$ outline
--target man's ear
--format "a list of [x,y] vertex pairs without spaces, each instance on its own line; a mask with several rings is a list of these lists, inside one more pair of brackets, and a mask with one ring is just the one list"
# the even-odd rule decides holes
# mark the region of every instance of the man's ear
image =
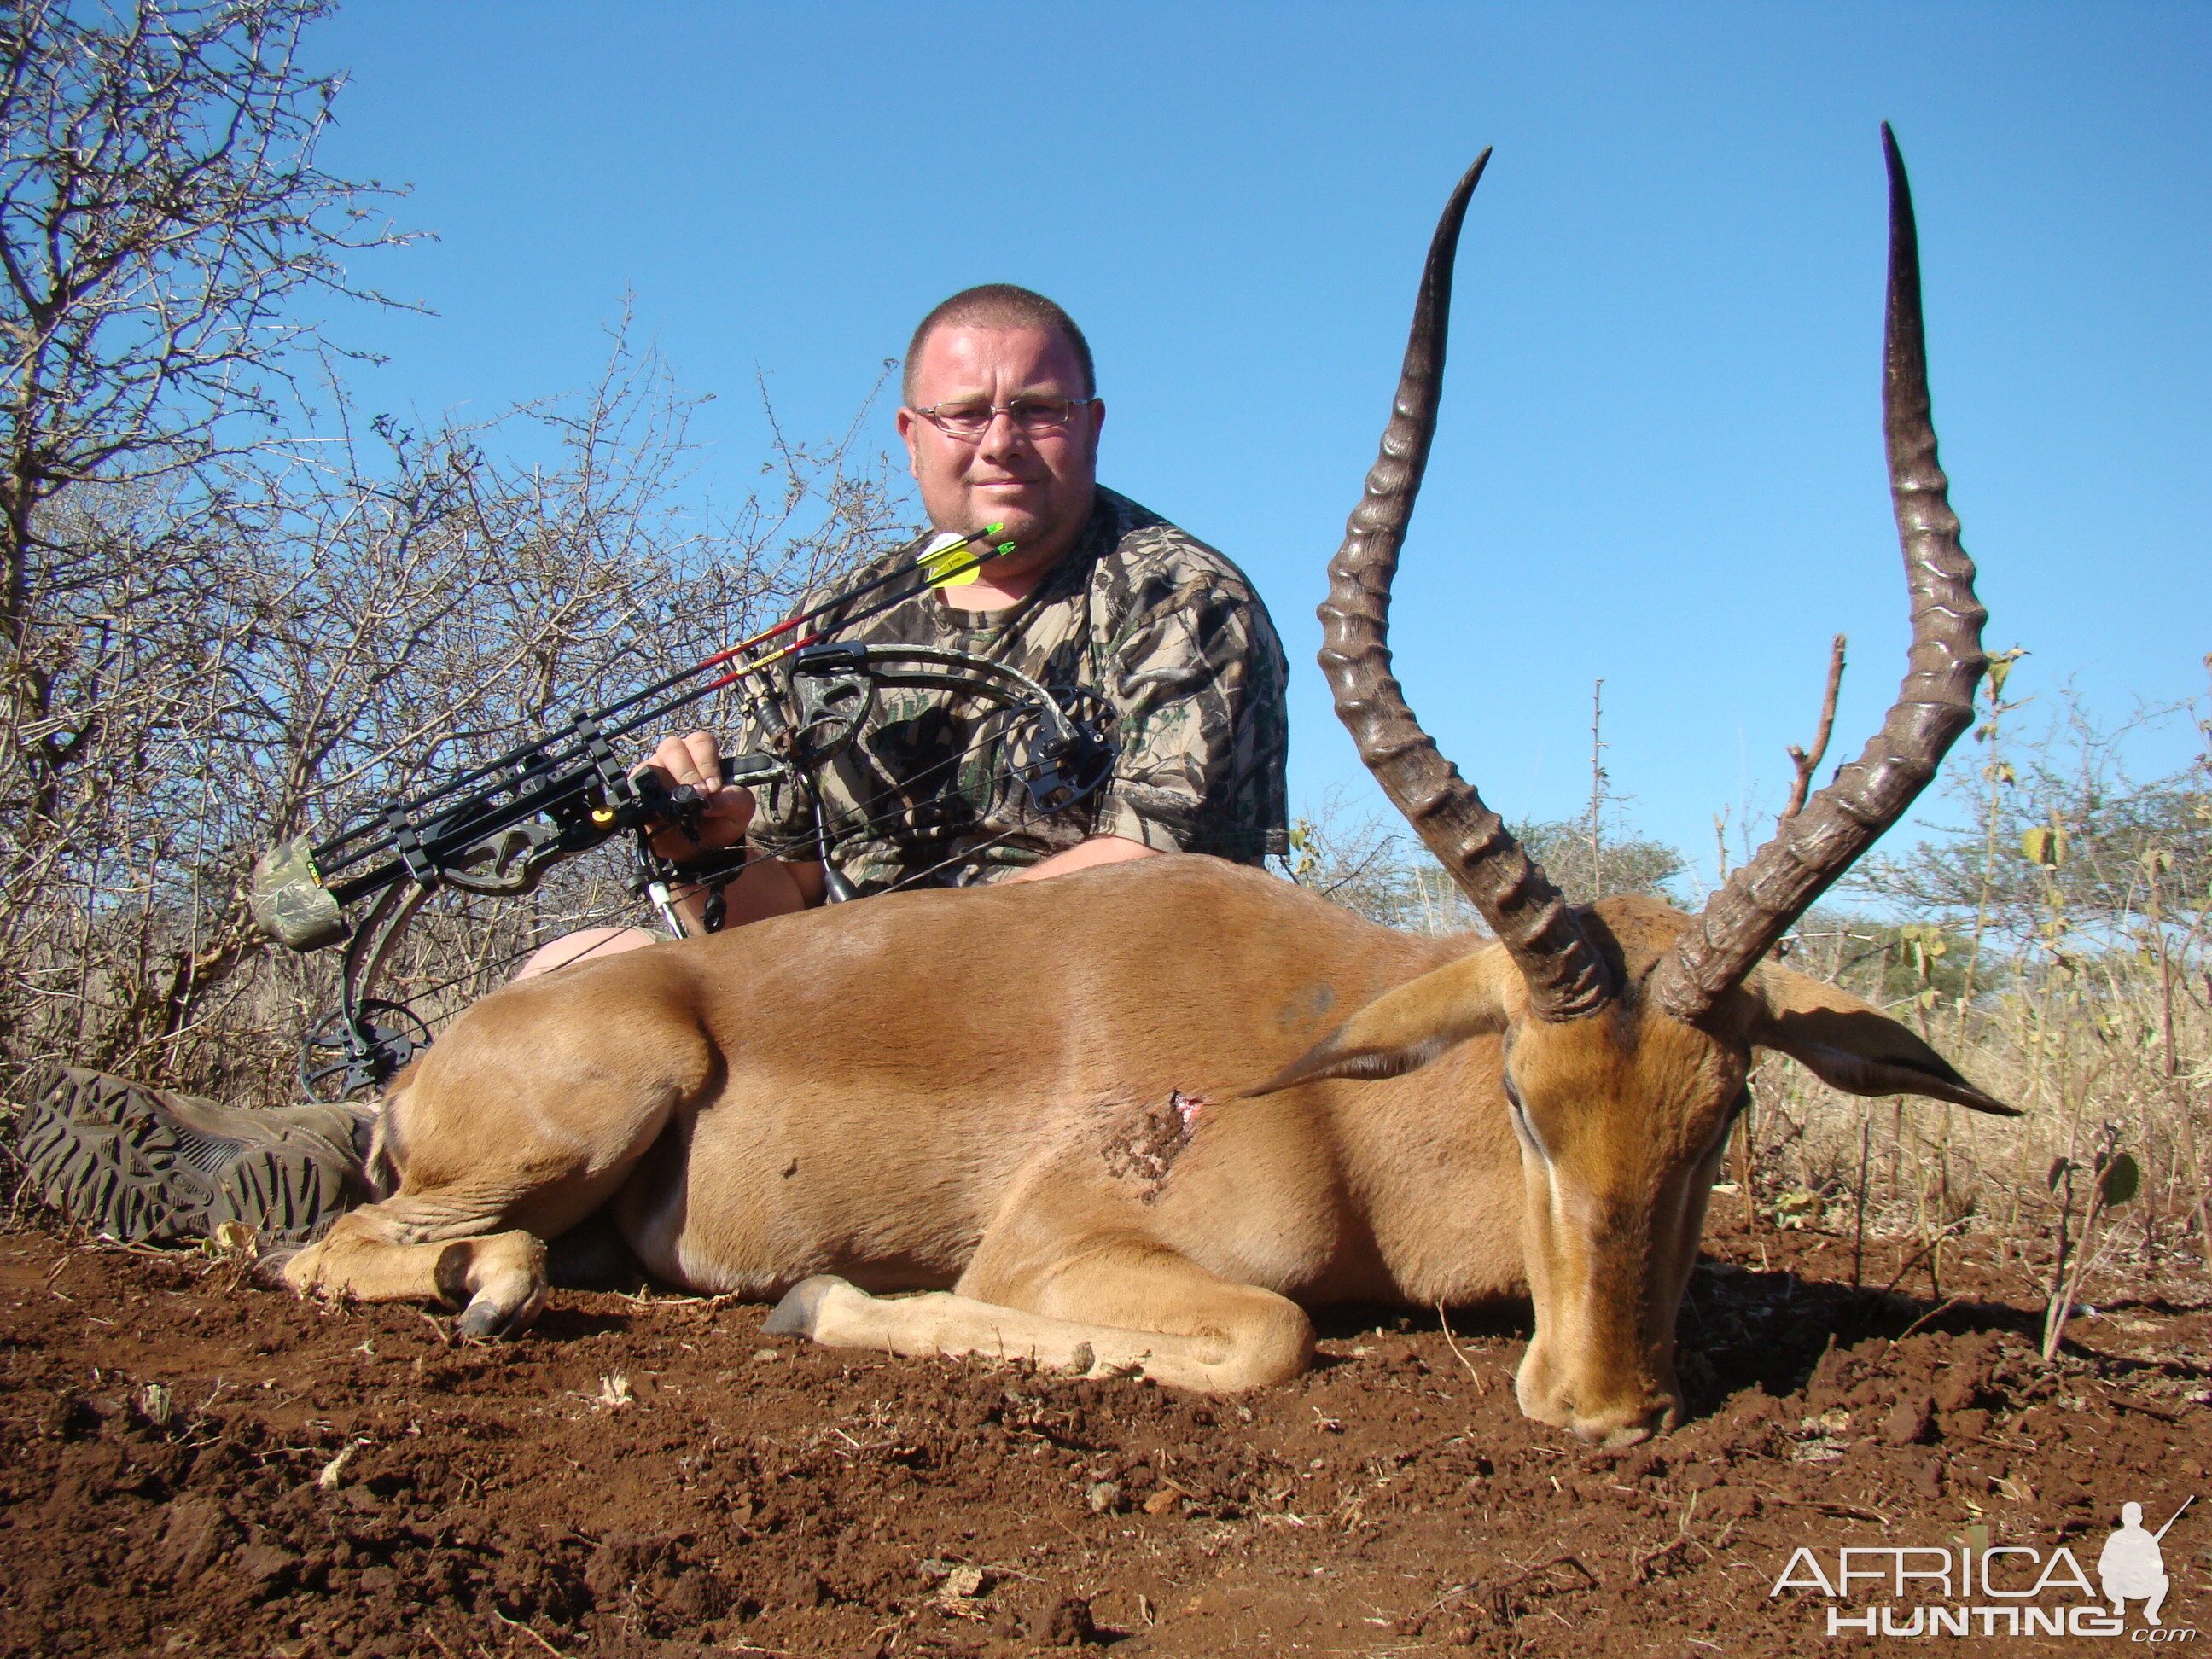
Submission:
[[1416,1070],[1471,1036],[1502,1030],[1512,1009],[1526,996],[1519,975],[1504,949],[1493,945],[1396,988],[1357,1012],[1342,1027],[1267,1081],[1244,1092],[1244,1097],[1259,1097],[1322,1078],[1376,1079],[1398,1076]]
[[2021,1112],[1978,1090],[1905,1026],[1835,986],[1770,964],[1763,964],[1744,985],[1758,1008],[1748,1036],[1751,1042],[1789,1054],[1835,1089],[1862,1096],[1912,1094],[1956,1103],[1980,1112],[2003,1116],[2021,1116]]

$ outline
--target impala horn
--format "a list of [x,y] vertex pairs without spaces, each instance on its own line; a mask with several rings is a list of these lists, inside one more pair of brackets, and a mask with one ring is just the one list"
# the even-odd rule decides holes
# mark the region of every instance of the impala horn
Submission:
[[1913,634],[1907,674],[1883,726],[1856,762],[1846,766],[1747,864],[1735,872],[1655,970],[1650,993],[1656,1006],[1681,1021],[1697,1023],[1755,966],[1809,905],[1905,812],[1934,775],[1949,747],[1972,720],[1974,692],[1986,665],[1979,634],[1986,615],[1973,590],[1974,567],[1960,544],[1960,525],[1947,500],[1948,481],[1938,464],[1927,382],[1917,234],[1906,173],[1887,123],[1881,129],[1889,180],[1891,233],[1884,380],[1884,426],[1893,503],[1911,595]]
[[1533,1012],[1556,1022],[1581,1018],[1605,1006],[1616,994],[1606,968],[1559,890],[1418,725],[1391,671],[1386,629],[1391,583],[1433,436],[1445,350],[1449,292],[1456,243],[1469,199],[1491,157],[1486,149],[1461,179],[1438,223],[1425,268],[1393,411],[1360,503],[1348,520],[1346,539],[1329,567],[1330,596],[1318,611],[1325,635],[1319,663],[1363,762],[1509,951],[1526,984]]

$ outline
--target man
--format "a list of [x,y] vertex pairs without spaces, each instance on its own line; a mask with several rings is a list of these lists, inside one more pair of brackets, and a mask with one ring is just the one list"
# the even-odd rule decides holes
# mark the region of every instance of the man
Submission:
[[[708,796],[697,840],[665,830],[654,844],[670,858],[722,855],[750,835],[754,856],[720,892],[726,927],[823,903],[831,866],[863,896],[903,884],[1035,880],[1179,849],[1253,862],[1285,851],[1285,663],[1270,619],[1243,576],[1227,559],[1095,480],[1103,417],[1088,342],[1060,307],[1027,289],[998,283],[955,294],[921,321],[908,349],[897,426],[938,542],[995,523],[1016,548],[958,588],[920,588],[888,613],[842,632],[834,614],[820,626],[836,638],[945,646],[1017,668],[1097,715],[1120,750],[1110,779],[1076,811],[1042,818],[1018,811],[975,757],[981,714],[951,692],[901,694],[820,778],[821,808],[720,785],[718,739],[703,731],[662,741],[647,763]],[[358,1196],[364,1113],[340,1106],[241,1113],[57,1066],[29,1111],[19,1150],[40,1193],[77,1219],[125,1239],[177,1236],[236,1218],[286,1239],[303,1238]],[[520,971],[525,975],[654,942],[643,929],[580,933],[542,948]],[[678,899],[695,933],[702,927],[709,892],[694,885]],[[891,553],[853,583],[923,552],[927,540]]]
[[2100,1556],[2099,1571],[2101,1586],[2115,1618],[2124,1618],[2125,1600],[2142,1599],[2146,1604],[2142,1611],[2147,1625],[2160,1625],[2160,1611],[2171,1584],[2164,1568],[2160,1542],[2165,1529],[2154,1535],[2142,1526],[2142,1504],[2130,1501],[2123,1505],[2122,1525],[2109,1536]]

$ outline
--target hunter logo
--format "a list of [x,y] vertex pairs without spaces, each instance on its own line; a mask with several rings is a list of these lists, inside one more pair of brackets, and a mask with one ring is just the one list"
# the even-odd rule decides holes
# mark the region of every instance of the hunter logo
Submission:
[[[2192,1494],[2154,1534],[2142,1526],[2142,1505],[2129,1502],[2096,1559],[2094,1584],[2070,1547],[2061,1545],[2046,1553],[2023,1545],[1991,1546],[1983,1528],[1971,1528],[1968,1543],[1954,1546],[1838,1547],[1827,1558],[1809,1547],[1797,1548],[1769,1591],[1770,1599],[1809,1590],[1847,1605],[1825,1607],[1826,1634],[1889,1637],[1983,1636],[2121,1638],[2148,1644],[2194,1643],[2197,1630],[2164,1623],[2160,1615],[2171,1586],[2160,1546],[2166,1533],[2195,1501]],[[2127,1604],[2140,1601],[2140,1622],[2130,1628]]]

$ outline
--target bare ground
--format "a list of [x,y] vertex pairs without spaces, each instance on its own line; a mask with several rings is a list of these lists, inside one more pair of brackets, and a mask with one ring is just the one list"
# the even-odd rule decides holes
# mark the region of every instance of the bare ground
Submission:
[[[720,1301],[563,1293],[530,1336],[500,1348],[456,1346],[442,1322],[407,1308],[313,1307],[254,1285],[236,1261],[87,1245],[19,1230],[0,1235],[0,1654],[377,1656],[1011,1655],[1109,1649],[1118,1657],[1245,1654],[1778,1655],[1830,1645],[1826,1614],[1952,1595],[1771,1589],[1802,1546],[1829,1572],[1840,1547],[2067,1546],[2089,1573],[2124,1500],[2142,1502],[2150,1527],[2201,1494],[2165,1540],[2167,1632],[2212,1624],[2212,1282],[2185,1263],[2114,1286],[2051,1367],[2035,1357],[2033,1284],[1977,1244],[1950,1251],[1936,1287],[1904,1244],[1869,1244],[1856,1291],[1851,1241],[1806,1232],[1714,1237],[1683,1318],[1694,1414],[1681,1431],[1625,1455],[1595,1454],[1517,1414],[1510,1386],[1526,1332],[1513,1318],[1335,1318],[1315,1374],[1238,1400],[1180,1396],[1139,1382],[1071,1381],[1018,1368],[819,1350],[760,1337],[763,1308]],[[2086,1638],[2007,1635],[1942,1636],[1949,1653],[2076,1649]],[[2087,1600],[2054,1589],[2037,1606]]]

